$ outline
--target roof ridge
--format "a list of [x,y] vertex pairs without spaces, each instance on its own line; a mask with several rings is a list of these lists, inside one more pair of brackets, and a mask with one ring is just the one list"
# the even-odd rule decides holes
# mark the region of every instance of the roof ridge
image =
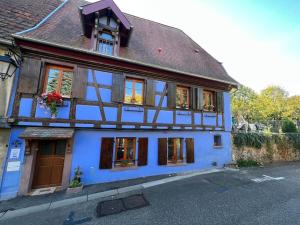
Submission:
[[139,19],[147,20],[148,21],[159,24],[165,26],[178,30],[182,30],[181,29],[173,26],[164,24],[160,22],[155,21],[141,17],[134,15],[133,15],[129,13],[123,12],[125,15],[126,16],[127,15],[138,18]]

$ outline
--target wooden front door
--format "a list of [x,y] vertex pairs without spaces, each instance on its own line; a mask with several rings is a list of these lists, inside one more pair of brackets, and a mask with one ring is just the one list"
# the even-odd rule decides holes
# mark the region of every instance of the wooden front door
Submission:
[[65,152],[66,148],[66,140],[50,140],[48,141],[39,141],[39,148],[37,152],[36,163],[33,181],[32,188],[39,188],[55,186],[60,186],[62,181],[62,177],[64,165]]

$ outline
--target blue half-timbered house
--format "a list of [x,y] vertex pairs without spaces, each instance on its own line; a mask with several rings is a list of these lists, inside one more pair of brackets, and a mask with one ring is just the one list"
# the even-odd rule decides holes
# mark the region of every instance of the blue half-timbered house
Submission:
[[[15,88],[13,111],[10,119],[12,130],[10,140],[9,153],[13,158],[9,159],[1,191],[15,195],[27,194],[33,189],[52,186],[67,187],[76,167],[80,167],[83,173],[82,181],[86,185],[154,175],[221,167],[231,161],[231,138],[230,89],[237,86],[237,82],[228,75],[222,65],[179,29],[123,13],[112,0],[104,0],[89,4],[79,0],[70,0],[64,2],[57,10],[42,23],[32,29],[15,34],[14,38],[23,55],[23,63],[20,69],[18,84]],[[52,93],[56,93],[62,96],[62,102],[57,102],[53,105],[45,105],[45,97]]]

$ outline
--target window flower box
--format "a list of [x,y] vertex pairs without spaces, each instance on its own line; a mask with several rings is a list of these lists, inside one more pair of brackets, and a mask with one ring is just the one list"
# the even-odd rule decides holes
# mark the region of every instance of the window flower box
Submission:
[[51,118],[56,118],[58,111],[58,107],[63,106],[63,101],[62,97],[59,93],[53,92],[49,92],[51,93],[44,93],[39,97],[38,98],[38,102],[40,105],[40,107],[46,108],[50,111],[51,115]]

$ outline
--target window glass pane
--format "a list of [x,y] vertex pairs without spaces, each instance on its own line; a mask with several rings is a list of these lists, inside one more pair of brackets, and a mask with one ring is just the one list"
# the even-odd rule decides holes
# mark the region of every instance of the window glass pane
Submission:
[[57,141],[56,144],[56,152],[55,150],[56,155],[61,155],[61,156],[65,155],[66,143],[66,141],[62,140],[61,141]]
[[98,50],[99,52],[104,54],[111,55],[113,54],[113,47],[112,45],[108,43],[104,43],[100,41],[99,43]]
[[116,160],[115,165],[124,167],[125,166],[130,166],[134,165],[135,155],[135,138],[117,138],[117,143],[115,155]]
[[132,103],[133,89],[133,82],[129,80],[126,80],[125,89],[125,102],[128,103]]
[[214,138],[214,146],[221,146],[222,144],[222,140],[220,135],[215,135]]
[[174,140],[173,138],[169,138],[168,141],[168,161],[174,162],[176,159],[174,152]]
[[73,76],[73,72],[69,71],[64,71],[63,74],[61,88],[61,95],[64,96],[70,97],[71,93],[72,81]]
[[128,160],[132,160],[130,161],[134,160],[134,139],[127,139],[127,152],[126,159]]
[[143,102],[143,83],[139,82],[136,82],[135,85],[135,99],[137,104],[142,104]]
[[176,106],[179,107],[181,106],[181,91],[178,87],[176,90]]
[[102,38],[108,40],[113,41],[113,36],[109,34],[105,33],[103,33],[99,36]]
[[176,90],[176,107],[181,108],[188,108],[189,106],[189,89],[187,88],[181,87],[177,87]]
[[48,73],[48,77],[46,91],[48,93],[52,92],[56,92],[58,87],[58,83],[60,70],[56,69],[50,68]]
[[53,154],[54,142],[48,141],[40,141],[39,144],[39,150],[38,150],[40,155],[51,155]]
[[177,159],[178,160],[182,161],[183,159],[183,153],[182,146],[181,142],[182,144],[182,139],[177,138],[175,142],[176,144]]
[[124,159],[125,143],[125,139],[123,138],[118,138],[117,141],[116,155],[116,159],[117,161],[122,160]]
[[172,163],[182,162],[184,158],[183,152],[182,139],[180,138],[169,138],[168,141],[168,160],[171,164]]

